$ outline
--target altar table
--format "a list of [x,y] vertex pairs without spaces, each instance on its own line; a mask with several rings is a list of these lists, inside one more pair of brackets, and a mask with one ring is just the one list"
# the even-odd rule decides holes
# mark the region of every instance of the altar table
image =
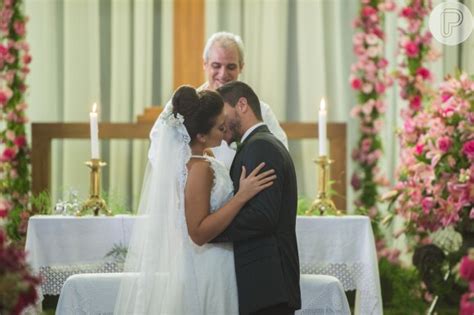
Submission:
[[[105,217],[33,216],[29,222],[26,245],[27,259],[35,272],[43,275],[42,294],[58,295],[67,277],[73,274],[85,273],[120,272],[122,264],[111,257],[105,257],[113,248],[125,248],[128,244],[135,216],[123,216]],[[322,217],[298,217],[296,225],[301,274],[325,274],[338,278],[345,290],[356,290],[356,305],[355,314],[372,315],[383,314],[379,275],[373,234],[369,218],[364,216],[345,216],[339,217],[326,216]]]

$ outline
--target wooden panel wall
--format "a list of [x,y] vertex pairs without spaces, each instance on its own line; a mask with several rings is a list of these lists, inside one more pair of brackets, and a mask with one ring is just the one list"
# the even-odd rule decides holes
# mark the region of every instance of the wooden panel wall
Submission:
[[204,48],[205,16],[204,8],[205,5],[204,0],[174,0],[174,50],[173,54],[174,62],[174,88],[184,84],[189,84],[195,87],[200,86],[204,81],[204,75],[202,65],[202,53]]

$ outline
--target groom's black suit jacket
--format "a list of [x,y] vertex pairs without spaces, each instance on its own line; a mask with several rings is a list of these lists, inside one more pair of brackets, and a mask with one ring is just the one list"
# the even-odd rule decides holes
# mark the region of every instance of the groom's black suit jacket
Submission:
[[245,166],[248,174],[262,162],[266,163],[263,170],[274,169],[277,177],[272,186],[260,192],[245,205],[230,225],[215,241],[232,241],[234,245],[235,266],[239,301],[239,314],[247,314],[276,304],[285,303],[291,308],[299,310],[301,302],[299,283],[299,262],[295,229],[297,202],[297,184],[294,166],[289,153],[282,143],[270,133],[266,125],[255,128],[238,149],[231,168],[230,173],[236,191],[238,191],[242,166]]

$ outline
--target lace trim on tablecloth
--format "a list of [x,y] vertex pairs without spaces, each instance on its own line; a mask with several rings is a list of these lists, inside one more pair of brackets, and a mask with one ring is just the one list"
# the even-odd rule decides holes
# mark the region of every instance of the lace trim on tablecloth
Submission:
[[106,263],[85,264],[81,264],[62,266],[52,266],[40,267],[40,275],[43,281],[41,285],[42,293],[44,295],[59,295],[63,285],[69,276],[77,274],[94,273],[114,273],[123,271],[123,264],[112,262],[104,262]]
[[308,264],[300,263],[300,270],[301,274],[322,274],[336,277],[341,283],[345,291],[353,290],[357,290],[360,300],[360,314],[374,314],[376,307],[380,302],[377,295],[377,285],[376,281],[380,279],[373,279],[370,267],[362,263],[354,263],[352,264],[342,263]]

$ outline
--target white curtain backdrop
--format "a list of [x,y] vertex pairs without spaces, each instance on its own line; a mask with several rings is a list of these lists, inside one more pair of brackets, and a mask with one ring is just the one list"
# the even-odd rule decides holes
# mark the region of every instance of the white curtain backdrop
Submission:
[[[41,0],[26,0],[26,12],[30,19],[28,26],[28,40],[33,58],[29,80],[28,102],[30,106],[29,115],[32,122],[87,122],[93,101],[98,102],[100,109],[100,120],[104,122],[133,122],[145,107],[162,104],[170,97],[172,89],[172,51],[167,47],[172,47],[172,2],[147,0]],[[101,156],[108,164],[103,170],[103,188],[116,203],[120,203],[130,209],[134,209],[140,193],[148,141],[101,140]],[[66,198],[68,189],[78,190],[81,198],[87,197],[89,186],[89,171],[83,164],[90,156],[89,142],[85,140],[57,141],[53,145],[53,185],[52,189],[53,203],[60,198]]]
[[[132,122],[147,106],[163,104],[170,98],[172,91],[172,33],[173,0],[26,0],[26,9],[29,16],[28,37],[33,57],[29,82],[29,116],[33,122],[53,121],[58,122],[87,121],[90,108],[94,101],[101,103],[101,121]],[[356,100],[348,82],[350,65],[355,61],[352,52],[352,22],[358,11],[359,2],[355,0],[225,0],[206,0],[206,37],[217,31],[229,31],[242,35],[246,49],[246,62],[241,79],[253,87],[262,100],[268,103],[281,121],[316,121],[319,102],[324,95],[327,99],[330,122],[346,122],[348,126],[348,169],[346,175],[348,184],[353,169],[349,154],[358,138],[357,123],[348,115]],[[144,141],[101,141],[102,155],[109,165],[104,169],[104,188],[125,201],[129,207],[134,208],[140,190],[148,143]],[[89,156],[88,141],[72,141],[57,141],[53,155],[53,185],[54,198],[60,198],[65,188],[76,187],[84,197],[88,190],[88,171],[82,164]],[[380,165],[392,181],[398,158],[398,143],[393,131],[400,125],[399,111],[405,105],[398,95],[398,90],[395,85],[387,94],[386,128],[382,132],[385,155]],[[316,169],[312,161],[317,153],[317,141],[290,141],[290,150],[296,163],[300,195],[313,199],[316,189]],[[465,44],[453,48],[437,45],[444,55],[441,60],[431,66],[437,81],[460,65],[471,74],[474,70],[473,54],[474,40],[472,35]],[[385,23],[387,41],[386,54],[393,69],[395,63],[398,17],[392,13],[387,16]],[[347,204],[348,212],[352,210],[352,191],[349,187]],[[465,2],[473,10],[473,0]]]

